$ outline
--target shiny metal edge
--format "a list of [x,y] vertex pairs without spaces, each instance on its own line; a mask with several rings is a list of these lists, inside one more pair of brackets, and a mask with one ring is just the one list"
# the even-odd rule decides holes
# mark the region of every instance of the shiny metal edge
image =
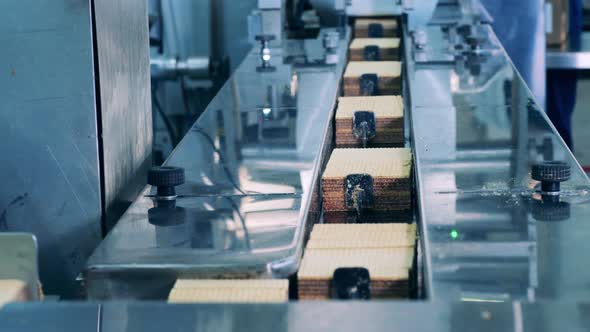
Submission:
[[590,325],[587,318],[590,313],[590,305],[586,302],[563,302],[529,303],[513,302],[497,303],[449,302],[403,302],[395,301],[373,302],[348,301],[336,302],[316,302],[301,303],[261,304],[170,304],[149,302],[137,303],[82,303],[10,304],[0,311],[0,330],[13,332],[44,331],[68,332],[73,331],[99,331],[158,332],[164,329],[199,331],[257,331],[264,332],[299,331],[312,332],[317,331],[364,332],[381,331],[500,331],[587,331]]
[[412,116],[413,110],[412,105],[412,89],[411,82],[408,76],[414,69],[414,62],[412,59],[413,42],[407,24],[402,24],[402,38],[404,57],[403,68],[404,80],[403,78],[405,113],[406,138],[407,142],[406,145],[411,148],[414,155],[413,162],[414,171],[415,209],[414,213],[417,225],[419,240],[421,265],[419,265],[420,277],[420,295],[425,298],[429,298],[433,295],[431,293],[432,285],[432,276],[429,270],[431,265],[429,244],[427,240],[428,238],[428,231],[421,217],[425,215],[420,194],[421,175],[420,171],[420,161],[414,148],[416,142],[416,138],[412,129]]

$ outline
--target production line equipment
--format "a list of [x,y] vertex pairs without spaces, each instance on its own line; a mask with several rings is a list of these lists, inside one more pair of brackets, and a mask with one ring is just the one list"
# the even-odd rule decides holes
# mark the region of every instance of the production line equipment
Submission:
[[[492,28],[493,19],[477,0],[258,1],[257,9],[248,16],[248,29],[254,46],[163,165],[149,170],[143,191],[90,256],[80,277],[87,298],[101,304],[97,307],[104,324],[116,324],[118,315],[126,314],[125,326],[149,326],[149,319],[181,325],[191,321],[171,318],[194,307],[155,303],[138,304],[135,300],[197,303],[194,326],[208,322],[215,328],[240,326],[264,330],[263,322],[277,319],[273,330],[308,331],[323,326],[355,331],[368,320],[376,330],[389,328],[391,319],[401,328],[446,329],[488,326],[492,330],[528,330],[540,326],[537,319],[542,314],[546,327],[587,326],[590,267],[578,257],[589,250],[590,182],[521,77]],[[1,312],[16,317],[41,313],[48,307],[8,307]],[[96,325],[95,303],[68,309],[84,311]],[[263,302],[266,306],[232,306],[229,302]],[[113,303],[108,300],[130,300],[129,304]],[[543,305],[555,302],[554,312]],[[559,306],[565,300],[573,306]]]
[[[259,10],[251,15],[249,23],[255,46],[162,167],[149,171],[147,188],[90,257],[83,276],[89,299],[166,299],[177,280],[246,279],[288,279],[290,292],[283,298],[297,299],[303,286],[296,276],[306,252],[306,242],[323,223],[402,223],[415,226],[415,251],[406,259],[411,287],[407,297],[448,300],[520,300],[551,299],[563,296],[584,298],[588,290],[571,291],[582,273],[590,279],[590,271],[563,272],[576,266],[568,263],[573,252],[588,247],[579,235],[589,228],[582,221],[586,206],[588,179],[540,109],[489,25],[492,20],[478,1],[425,1],[420,4],[386,2],[373,13],[358,2],[328,5],[317,0],[315,12],[297,12],[298,2],[259,1]],[[345,284],[371,277],[357,271],[345,271]],[[343,168],[343,180],[326,180],[326,175],[339,173],[325,166],[334,157],[332,168]],[[348,148],[357,146],[362,149],[340,150],[338,136],[348,135]],[[371,163],[401,170],[390,177]],[[392,147],[379,148],[379,138],[388,136]],[[349,121],[335,113],[346,107],[351,115]],[[326,274],[335,288],[337,277],[330,270]],[[401,210],[395,215],[384,215],[382,210]],[[370,164],[353,169],[359,160]],[[399,150],[409,151],[408,157],[401,157]],[[342,268],[352,268],[345,261]]]

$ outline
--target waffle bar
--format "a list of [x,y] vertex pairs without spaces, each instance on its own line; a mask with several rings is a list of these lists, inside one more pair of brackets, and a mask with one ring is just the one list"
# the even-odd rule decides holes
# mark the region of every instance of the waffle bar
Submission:
[[400,61],[400,39],[396,38],[355,38],[351,43],[349,47],[349,59],[352,61]]
[[168,301],[174,303],[195,303],[199,302],[218,303],[253,303],[276,302],[284,302],[288,301],[288,280],[280,279],[260,279],[220,280],[178,279],[175,284],[169,295]]
[[411,206],[411,179],[412,157],[409,149],[401,148],[381,148],[377,149],[334,149],[322,178],[323,207],[325,211],[355,211],[355,206],[350,205],[347,187],[347,181],[350,175],[361,174],[366,174],[372,177],[372,203],[366,210],[373,211],[389,211],[408,210]]
[[336,127],[336,148],[355,147],[363,147],[362,139],[358,133],[355,136],[355,130],[358,130],[359,122],[355,115],[359,112],[367,111],[372,113],[374,118],[374,136],[368,142],[367,147],[387,147],[402,146],[404,143],[404,118],[403,101],[401,96],[376,96],[372,97],[340,97],[335,119]]
[[401,91],[401,62],[393,61],[350,61],[344,73],[344,96],[364,96],[387,95],[399,95]]

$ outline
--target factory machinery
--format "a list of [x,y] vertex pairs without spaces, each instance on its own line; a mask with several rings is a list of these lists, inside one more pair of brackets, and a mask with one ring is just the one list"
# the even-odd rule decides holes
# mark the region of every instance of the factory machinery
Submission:
[[[590,267],[584,256],[590,249],[590,182],[525,84],[491,27],[492,19],[478,1],[393,1],[312,1],[318,16],[300,12],[298,1],[258,1],[259,9],[248,18],[252,37],[257,43],[163,165],[149,172],[145,189],[90,256],[79,278],[90,302],[54,302],[9,304],[0,313],[0,331],[25,331],[42,323],[43,330],[69,331],[236,330],[308,331],[409,330],[572,331],[590,329]],[[334,111],[341,92],[355,17],[395,17],[400,25],[405,134],[404,145],[413,151],[414,198],[411,217],[419,229],[412,299],[394,301],[297,301],[292,288],[289,304],[168,304],[164,302],[177,278],[287,279],[294,284],[312,225],[322,222],[320,178],[332,149]]]

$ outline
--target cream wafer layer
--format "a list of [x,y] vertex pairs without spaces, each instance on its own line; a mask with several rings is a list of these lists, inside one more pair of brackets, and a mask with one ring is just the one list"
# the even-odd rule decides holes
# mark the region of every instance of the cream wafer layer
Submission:
[[403,100],[401,96],[372,96],[368,97],[364,96],[355,96],[351,97],[340,97],[338,100],[338,106],[336,114],[336,119],[351,119],[356,111],[370,111],[374,113],[377,119],[382,118],[399,118],[403,117]]
[[411,247],[415,246],[416,236],[416,224],[395,224],[316,224],[313,229],[308,243],[306,249],[367,248],[388,248]]
[[224,302],[228,303],[283,302],[288,301],[288,280],[280,279],[263,279],[241,280],[194,280],[182,279],[177,281],[169,296],[169,302]]
[[351,61],[348,65],[344,74],[344,78],[357,78],[364,74],[376,74],[380,77],[401,77],[401,62],[395,61]]
[[355,248],[351,249],[308,249],[302,261],[298,274],[298,279],[328,279],[332,278],[334,271],[339,268],[352,267],[362,267],[368,269],[372,280],[403,280],[408,279],[408,271],[412,265],[414,254],[414,248],[361,249]]
[[373,178],[380,177],[393,178],[397,179],[402,178],[409,178],[411,170],[412,160],[410,149],[404,148],[388,148],[366,149],[348,149],[334,149],[322,178],[324,179],[333,178],[343,178],[351,174],[370,174]]

